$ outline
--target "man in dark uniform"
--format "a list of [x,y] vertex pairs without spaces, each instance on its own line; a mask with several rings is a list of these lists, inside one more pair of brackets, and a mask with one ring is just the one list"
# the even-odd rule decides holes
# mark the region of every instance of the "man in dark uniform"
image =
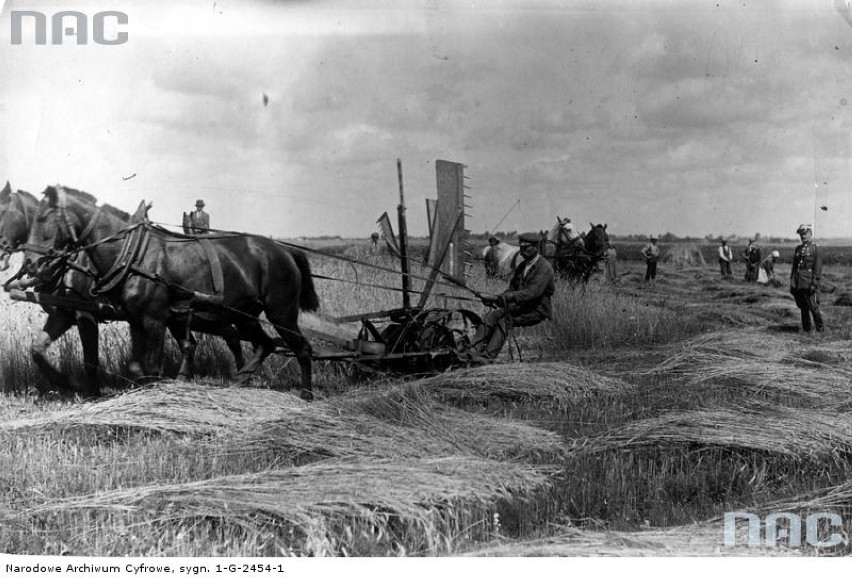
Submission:
[[210,227],[209,214],[204,211],[205,203],[201,198],[196,201],[196,210],[190,213],[191,231],[194,234],[205,234],[209,233]]
[[483,305],[497,307],[486,314],[473,341],[474,350],[477,354],[492,359],[498,356],[512,328],[519,327],[532,326],[552,317],[551,297],[555,290],[553,269],[548,261],[540,256],[539,251],[540,235],[536,233],[525,233],[519,236],[520,254],[523,260],[515,269],[508,290],[498,295],[482,295]]
[[790,290],[801,313],[802,329],[806,332],[812,331],[811,317],[813,317],[813,327],[818,331],[824,331],[823,321],[819,307],[819,293],[822,270],[822,255],[813,241],[813,234],[811,225],[800,225],[797,231],[802,243],[796,247],[791,270],[790,285]]

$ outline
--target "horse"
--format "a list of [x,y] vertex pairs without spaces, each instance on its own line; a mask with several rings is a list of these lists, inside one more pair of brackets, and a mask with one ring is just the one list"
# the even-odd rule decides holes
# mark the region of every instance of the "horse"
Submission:
[[[33,340],[30,347],[30,352],[34,362],[50,383],[61,389],[74,391],[84,397],[97,397],[101,394],[98,375],[99,361],[99,324],[117,319],[107,313],[108,309],[93,312],[54,306],[41,305],[48,317],[42,330]],[[22,250],[27,240],[35,218],[39,202],[34,196],[24,191],[6,193],[5,189],[0,194],[0,247],[6,259],[14,252]],[[85,303],[97,301],[90,294],[95,280],[84,272],[91,268],[87,254],[80,252],[68,267],[57,268],[49,280],[45,274],[37,290],[65,297],[70,297]],[[47,352],[50,346],[76,324],[82,347],[86,377],[83,383],[70,380],[48,361]],[[182,360],[179,377],[189,377],[192,373],[196,341],[193,335],[173,335],[181,347]],[[242,348],[237,335],[228,335],[225,340],[234,357],[238,370],[244,363]],[[129,216],[115,209],[116,214],[127,219],[128,223],[144,218],[150,205],[142,203],[134,216]],[[16,283],[7,283],[6,289],[16,288]],[[11,208],[3,202],[11,202]]]
[[132,352],[127,371],[135,378],[159,377],[162,370],[165,328],[178,335],[192,331],[224,336],[235,330],[241,340],[255,344],[254,357],[239,370],[240,378],[246,378],[257,370],[265,358],[274,351],[277,342],[264,332],[258,316],[263,313],[295,356],[301,368],[301,398],[312,400],[312,349],[297,325],[299,310],[310,311],[318,309],[319,301],[305,254],[264,237],[239,234],[224,234],[199,237],[179,235],[152,225],[146,220],[131,225],[113,208],[98,206],[96,198],[87,193],[58,186],[45,189],[28,241],[24,266],[30,274],[39,277],[50,260],[40,258],[45,253],[84,251],[89,258],[96,281],[92,291],[106,296],[121,308],[130,326]]
[[495,244],[490,244],[483,248],[481,255],[485,265],[486,277],[493,277],[506,278],[510,276],[520,261],[520,247],[504,241],[499,241]]
[[557,215],[557,222],[548,234],[548,243],[553,246],[551,259],[556,273],[570,282],[578,282],[587,283],[599,262],[604,259],[609,240],[607,232],[607,224],[599,224],[595,225],[590,222],[590,230],[584,236],[576,238],[570,238],[564,225],[569,221],[560,219]]

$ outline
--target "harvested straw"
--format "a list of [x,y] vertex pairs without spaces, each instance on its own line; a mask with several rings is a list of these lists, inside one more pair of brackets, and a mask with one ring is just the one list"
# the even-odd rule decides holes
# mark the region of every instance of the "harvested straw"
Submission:
[[669,357],[644,375],[657,375],[676,376],[689,388],[724,388],[750,395],[779,395],[806,399],[809,404],[817,406],[833,405],[848,400],[852,378],[852,370],[817,361],[823,359],[836,360],[838,347],[827,344],[805,348],[795,338],[785,338],[755,331],[741,333],[727,331],[714,333],[691,340],[678,352]]
[[[362,460],[325,462],[302,467],[268,471],[257,474],[229,476],[189,483],[139,487],[50,502],[26,512],[24,516],[33,517],[54,514],[67,516],[76,511],[144,512],[146,521],[173,524],[207,518],[257,529],[272,522],[292,524],[317,543],[327,543],[343,538],[327,533],[327,527],[353,520],[384,528],[393,520],[403,520],[409,529],[433,530],[424,535],[436,535],[434,528],[479,507],[482,517],[487,517],[487,510],[500,500],[523,500],[550,486],[548,472],[524,465],[469,458],[439,458],[422,460]],[[319,531],[326,535],[318,541],[315,534]]]
[[440,404],[415,386],[396,388],[386,392],[361,393],[341,398],[327,404],[315,404],[303,411],[287,412],[277,419],[264,422],[238,435],[226,444],[230,451],[271,450],[296,463],[325,458],[354,458],[366,456],[382,458],[410,458],[459,455],[466,455],[497,459],[517,459],[552,460],[562,455],[564,446],[561,437],[552,432],[514,421],[469,413]]
[[481,402],[497,399],[517,400],[531,402],[546,402],[564,407],[583,402],[596,395],[615,395],[631,392],[635,386],[619,379],[604,377],[594,372],[563,362],[547,362],[505,365],[490,365],[446,373],[419,381],[417,385],[427,391],[438,393],[445,399]]
[[219,433],[280,416],[283,411],[296,412],[305,410],[306,404],[292,395],[271,390],[227,388],[195,383],[171,381],[131,391],[98,401],[35,417],[15,420],[0,425],[3,431],[14,432],[64,431],[79,428],[109,432],[117,430],[130,431],[144,431],[202,436]]
[[747,409],[723,409],[680,412],[638,421],[621,427],[616,431],[578,442],[575,447],[581,452],[619,451],[644,449],[658,451],[667,451],[678,448],[692,452],[698,450],[721,449],[744,454],[757,454],[802,462],[828,464],[846,468],[852,455],[852,415],[811,410],[786,408],[772,408],[767,405],[759,408]]
[[[726,548],[723,543],[723,529],[721,523],[711,524],[706,523],[662,529],[655,529],[630,532],[611,532],[582,530],[577,528],[566,528],[563,532],[551,537],[529,541],[494,544],[466,553],[466,556],[537,557],[546,556],[739,556],[802,556],[801,549],[734,546]],[[745,537],[738,535],[737,544],[747,544]]]

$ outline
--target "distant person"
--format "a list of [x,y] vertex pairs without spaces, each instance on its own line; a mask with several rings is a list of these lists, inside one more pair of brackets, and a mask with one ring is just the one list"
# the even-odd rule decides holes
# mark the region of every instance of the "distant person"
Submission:
[[491,236],[488,240],[489,245],[486,249],[484,255],[485,272],[487,277],[496,277],[499,273],[499,254],[498,245],[500,244],[500,240],[494,236]]
[[[814,328],[819,332],[824,330],[823,319],[819,307],[819,294],[823,264],[821,252],[813,241],[813,233],[811,225],[800,225],[796,232],[800,235],[801,244],[796,247],[792,264],[790,282],[790,291],[794,298],[801,314],[802,331],[809,332]],[[813,327],[810,321],[813,317]]]
[[755,239],[749,239],[748,245],[742,254],[746,264],[745,281],[755,283],[758,279],[758,269],[762,259],[761,250],[757,244]]
[[210,221],[209,214],[204,211],[205,203],[202,199],[198,199],[195,204],[196,210],[191,212],[189,215],[191,234],[201,235],[210,233]]
[[718,258],[722,279],[732,279],[733,277],[731,263],[733,256],[732,250],[725,239],[721,239],[719,248],[718,249]]
[[607,247],[605,253],[605,281],[609,284],[615,284],[617,281],[617,252],[614,246],[609,242],[607,242]]
[[659,247],[657,244],[658,237],[653,234],[650,238],[650,243],[642,249],[642,254],[646,261],[646,269],[645,280],[646,282],[655,281],[657,270],[657,264],[659,257]]
[[541,236],[537,233],[525,233],[519,236],[520,254],[523,259],[515,269],[508,290],[498,295],[482,295],[483,305],[497,307],[485,315],[472,341],[474,354],[492,360],[497,357],[513,327],[521,327],[532,326],[552,317],[551,297],[555,290],[553,269],[549,262],[540,256],[539,247]]
[[774,265],[780,257],[780,253],[776,250],[774,250],[761,261],[757,283],[764,284],[781,285],[776,280]]
[[369,252],[372,255],[378,255],[380,251],[378,242],[380,238],[380,234],[377,232],[373,232],[371,235],[371,242]]

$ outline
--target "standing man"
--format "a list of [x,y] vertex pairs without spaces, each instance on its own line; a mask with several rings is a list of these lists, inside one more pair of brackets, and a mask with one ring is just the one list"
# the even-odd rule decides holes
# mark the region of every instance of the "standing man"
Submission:
[[720,239],[721,243],[718,249],[718,259],[720,267],[722,279],[732,279],[733,275],[732,274],[731,261],[733,257],[731,248],[727,245],[727,241],[724,239]]
[[519,236],[520,254],[523,260],[515,269],[508,290],[498,295],[482,295],[483,305],[497,307],[486,314],[474,337],[472,345],[476,354],[492,359],[498,356],[513,326],[519,327],[532,326],[552,317],[551,297],[555,290],[553,269],[548,261],[540,256],[538,247],[542,237],[536,233],[525,233]]
[[761,251],[755,239],[749,239],[748,245],[743,254],[746,264],[745,282],[757,282],[758,278],[758,270],[762,257]]
[[190,213],[191,230],[193,234],[201,235],[209,233],[210,229],[209,214],[203,210],[205,206],[203,199],[198,199],[195,204],[196,210]]
[[642,254],[646,261],[646,271],[645,280],[646,282],[655,281],[657,269],[657,263],[659,256],[659,248],[657,244],[658,239],[656,235],[650,235],[650,244],[646,245],[642,250]]
[[605,253],[605,281],[609,284],[615,284],[617,281],[617,252],[612,243],[608,241]]
[[797,231],[800,237],[801,243],[795,250],[791,271],[790,284],[790,290],[800,310],[803,331],[808,332],[812,331],[811,317],[813,317],[813,327],[820,332],[824,329],[823,321],[819,307],[819,293],[822,269],[822,256],[813,240],[813,233],[811,225],[800,225]]

